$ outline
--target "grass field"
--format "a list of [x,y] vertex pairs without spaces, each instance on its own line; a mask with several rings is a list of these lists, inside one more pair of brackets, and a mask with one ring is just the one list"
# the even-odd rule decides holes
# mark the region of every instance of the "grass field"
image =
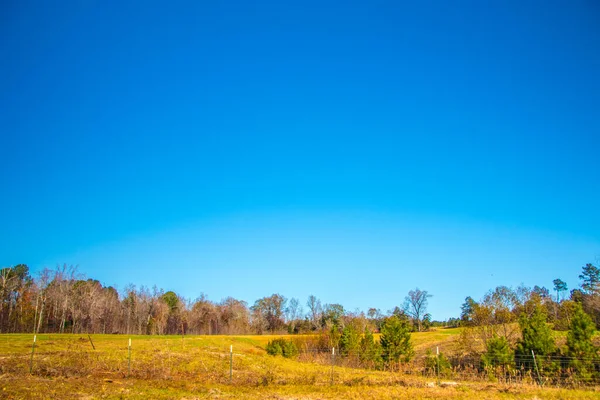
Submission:
[[[267,355],[264,348],[267,342],[277,336],[150,336],[92,335],[93,347],[86,335],[38,334],[32,366],[33,374],[29,374],[33,335],[6,334],[0,336],[0,398],[13,399],[90,399],[97,398],[215,399],[236,398],[259,399],[353,399],[375,398],[388,399],[404,398],[427,399],[433,398],[452,399],[596,399],[600,397],[600,389],[575,390],[560,388],[540,388],[534,385],[503,385],[484,381],[456,382],[449,386],[437,385],[434,379],[424,377],[419,374],[363,370],[330,365],[328,355],[303,361],[302,357],[292,360]],[[458,337],[459,329],[450,329],[414,334],[413,339],[418,357],[432,347],[450,348]],[[128,361],[128,338],[132,338],[131,367]],[[230,346],[233,346],[233,369],[230,381]]]

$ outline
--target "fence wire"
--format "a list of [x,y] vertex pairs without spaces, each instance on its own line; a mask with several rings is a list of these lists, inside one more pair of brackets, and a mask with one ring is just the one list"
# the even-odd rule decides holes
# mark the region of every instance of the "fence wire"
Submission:
[[[533,356],[517,355],[508,359],[495,359],[484,361],[481,356],[438,356],[434,353],[416,357],[407,362],[400,361],[382,351],[355,351],[343,352],[304,347],[293,358],[305,366],[304,375],[293,378],[285,377],[285,372],[251,355],[264,355],[261,349],[237,353],[234,346],[232,362],[230,350],[217,347],[207,347],[181,348],[158,346],[152,349],[138,349],[134,347],[130,353],[127,344],[109,350],[93,349],[86,343],[74,343],[66,341],[55,348],[43,350],[36,347],[33,357],[29,353],[19,352],[0,354],[0,373],[31,373],[35,375],[75,377],[89,376],[124,377],[133,377],[149,379],[168,379],[175,376],[221,383],[255,383],[258,372],[262,381],[281,382],[292,379],[305,384],[329,384],[334,382],[334,369],[341,368],[352,370],[354,374],[366,374],[370,371],[385,371],[409,375],[456,381],[491,381],[510,384],[534,384],[550,386],[574,387],[600,385],[600,357],[538,356],[534,360]],[[330,376],[314,369],[314,364],[333,368]]]
[[[362,369],[395,371],[409,374],[460,381],[489,380],[506,383],[519,383],[564,386],[596,385],[600,384],[600,357],[573,357],[557,355],[541,356],[535,356],[515,355],[508,359],[494,358],[484,361],[481,355],[452,356],[448,357],[436,355],[434,351],[428,355],[416,357],[408,362],[396,361],[384,352],[343,351],[334,358],[336,366]],[[331,352],[318,349],[303,349],[298,356],[299,360],[328,362]]]

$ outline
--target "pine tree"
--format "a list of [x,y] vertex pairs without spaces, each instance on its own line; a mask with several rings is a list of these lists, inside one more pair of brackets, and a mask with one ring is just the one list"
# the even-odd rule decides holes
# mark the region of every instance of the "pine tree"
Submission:
[[556,348],[555,341],[551,330],[547,323],[547,316],[542,306],[538,303],[534,309],[532,314],[529,318],[523,313],[519,320],[522,335],[522,339],[518,342],[515,351],[515,359],[517,366],[521,366],[530,369],[534,368],[532,352],[534,352],[539,369],[553,369],[557,366],[551,362],[549,357],[556,353]]
[[581,276],[579,274],[579,278],[583,281],[581,285],[584,290],[587,294],[594,294],[600,290],[600,269],[592,264],[588,263],[583,267]]
[[340,352],[343,356],[347,356],[352,354],[356,355],[359,349],[360,341],[360,335],[352,325],[348,325],[344,327],[339,343],[340,348]]
[[486,352],[482,356],[482,361],[485,367],[501,365],[512,365],[514,358],[513,352],[510,348],[508,340],[504,337],[495,336],[487,341]]
[[373,334],[371,330],[367,327],[365,327],[364,335],[360,341],[360,358],[361,362],[371,367],[375,366],[379,366],[381,362],[381,347],[379,343],[375,342]]
[[580,377],[590,379],[594,372],[594,361],[598,359],[598,348],[592,343],[592,338],[595,332],[595,327],[590,316],[584,312],[582,306],[576,302],[575,311],[569,327],[566,345],[567,349],[566,354],[569,358],[569,366],[575,370]]
[[389,364],[392,363],[396,363],[400,361],[407,362],[411,359],[414,354],[414,352],[411,341],[410,328],[407,322],[401,320],[395,316],[391,316],[385,320],[381,328],[381,335],[380,340],[382,351],[383,360]]
[[283,338],[278,338],[271,341],[269,341],[265,348],[268,354],[275,356],[282,355],[287,358],[291,358],[296,356],[299,352],[298,348],[295,343],[291,340],[287,340]]
[[337,326],[338,325],[333,325],[330,330],[329,333],[329,347],[333,347],[334,348],[339,349],[339,344],[341,335]]
[[430,349],[427,349],[425,356],[425,373],[431,376],[437,375],[443,377],[447,377],[451,374],[452,370],[452,366],[449,360],[446,358],[444,354],[440,352],[439,354],[435,353]]

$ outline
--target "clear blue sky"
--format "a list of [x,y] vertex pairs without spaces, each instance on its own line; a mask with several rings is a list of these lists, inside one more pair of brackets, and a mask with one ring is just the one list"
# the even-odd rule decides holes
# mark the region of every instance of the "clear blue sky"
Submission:
[[230,295],[250,302],[275,292],[304,301],[311,294],[349,309],[378,307],[385,311],[401,303],[408,290],[418,286],[431,292],[430,309],[435,319],[456,316],[466,295],[478,298],[496,285],[546,285],[559,276],[575,289],[581,267],[600,256],[600,6],[595,1],[409,2],[195,2],[170,4],[79,1],[54,3],[9,1],[0,5],[0,265],[29,264],[34,271],[64,263],[77,265],[88,276],[122,288],[128,283],[159,286],[193,299],[203,292],[216,301]]

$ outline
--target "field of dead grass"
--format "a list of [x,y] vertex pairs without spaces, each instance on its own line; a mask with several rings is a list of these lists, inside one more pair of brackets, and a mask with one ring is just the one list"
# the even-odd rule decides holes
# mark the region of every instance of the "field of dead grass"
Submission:
[[[318,358],[305,362],[269,356],[264,350],[265,343],[277,336],[144,336],[132,336],[131,367],[129,366],[128,335],[91,335],[95,350],[87,335],[53,334],[38,335],[30,376],[29,371],[33,335],[0,335],[0,398],[15,399],[75,399],[116,398],[197,399],[243,398],[250,399],[360,399],[368,398],[461,399],[505,399],[510,398],[539,399],[596,399],[600,397],[600,389],[573,390],[561,388],[540,388],[533,385],[510,386],[483,382],[457,382],[444,386],[437,385],[434,380],[416,374],[366,370],[327,365],[327,354],[320,363]],[[412,337],[418,354],[433,346],[451,346],[459,331],[444,330],[417,334]],[[230,346],[233,346],[233,371],[230,379]]]

